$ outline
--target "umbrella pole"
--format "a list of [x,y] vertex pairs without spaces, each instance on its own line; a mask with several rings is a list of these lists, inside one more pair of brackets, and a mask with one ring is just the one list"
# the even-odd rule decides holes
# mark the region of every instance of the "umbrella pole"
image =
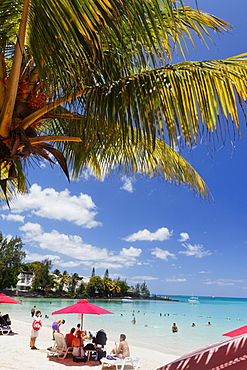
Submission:
[[84,319],[83,316],[85,315],[81,314],[81,328],[82,332],[84,328],[83,327],[83,323]]

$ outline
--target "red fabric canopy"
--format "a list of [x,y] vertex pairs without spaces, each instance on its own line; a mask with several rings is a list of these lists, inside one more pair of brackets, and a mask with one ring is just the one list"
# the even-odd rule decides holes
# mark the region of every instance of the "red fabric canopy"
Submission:
[[105,314],[113,314],[113,313],[102,308],[91,303],[86,300],[82,300],[72,305],[54,312],[51,314],[68,314],[72,313],[85,314],[94,314],[98,315]]
[[72,305],[54,312],[52,312],[52,315],[57,314],[69,314],[74,313],[81,314],[81,329],[83,329],[83,314],[93,314],[97,315],[106,314],[113,314],[113,312],[108,311],[98,306],[91,303],[86,300],[82,300]]
[[244,334],[246,334],[247,332],[247,326],[244,326],[239,328],[224,334],[222,334],[223,336],[234,337]]
[[246,350],[247,346],[247,335],[243,335],[236,338],[231,338],[211,345],[197,350],[189,353],[166,365],[156,370],[219,370],[217,369],[242,370],[247,369],[247,354]]
[[17,304],[21,304],[21,303],[6,295],[2,293],[0,295],[0,303],[6,303]]

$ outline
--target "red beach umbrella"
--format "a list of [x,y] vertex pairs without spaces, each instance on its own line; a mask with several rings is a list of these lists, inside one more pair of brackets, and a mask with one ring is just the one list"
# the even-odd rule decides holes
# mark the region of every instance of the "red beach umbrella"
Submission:
[[206,347],[196,350],[185,355],[172,362],[161,367],[157,370],[213,370],[223,369],[240,370],[247,369],[247,356],[246,352],[247,340],[247,335],[243,335],[236,338],[232,338],[224,340]]
[[70,314],[74,313],[81,314],[81,329],[83,329],[83,315],[86,314],[100,315],[103,314],[113,314],[113,312],[107,311],[107,310],[100,307],[91,303],[86,300],[81,300],[74,304],[54,312],[52,312],[52,315],[57,314]]
[[21,304],[21,302],[19,302],[8,296],[2,293],[0,295],[0,303],[4,303],[17,304]]
[[224,334],[222,334],[223,336],[234,337],[244,334],[246,334],[247,332],[247,326],[244,326],[239,328]]

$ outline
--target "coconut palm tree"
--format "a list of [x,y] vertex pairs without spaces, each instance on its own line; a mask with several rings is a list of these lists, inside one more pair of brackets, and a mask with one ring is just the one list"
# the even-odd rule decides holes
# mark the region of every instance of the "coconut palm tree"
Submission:
[[70,291],[73,295],[74,294],[79,281],[80,281],[79,275],[76,273],[74,273],[70,276],[69,281],[69,293]]
[[92,0],[2,0],[0,6],[0,181],[3,197],[8,200],[15,189],[24,193],[27,189],[25,172],[28,165],[44,159],[52,163],[59,163],[68,178],[71,172],[73,179],[79,176],[88,168],[98,179],[114,170],[133,175],[137,173],[149,176],[158,175],[171,182],[186,184],[203,196],[208,196],[207,186],[195,170],[178,154],[177,147],[196,144],[199,139],[207,139],[216,130],[222,135],[228,131],[228,121],[234,122],[234,128],[239,129],[238,107],[246,100],[246,89],[247,61],[245,55],[223,60],[173,63],[173,53],[179,53],[184,57],[188,43],[193,43],[193,37],[197,36],[204,42],[210,37],[210,30],[221,32],[231,27],[228,23],[212,15],[184,6],[182,0]]

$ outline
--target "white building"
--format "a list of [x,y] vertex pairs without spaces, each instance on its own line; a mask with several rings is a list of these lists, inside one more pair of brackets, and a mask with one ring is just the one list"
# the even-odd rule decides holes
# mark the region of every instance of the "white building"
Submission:
[[32,281],[34,277],[34,274],[32,273],[26,273],[22,272],[18,275],[18,279],[19,279],[17,284],[15,290],[21,291],[25,291],[25,292],[29,291],[30,288],[31,290],[32,285]]

